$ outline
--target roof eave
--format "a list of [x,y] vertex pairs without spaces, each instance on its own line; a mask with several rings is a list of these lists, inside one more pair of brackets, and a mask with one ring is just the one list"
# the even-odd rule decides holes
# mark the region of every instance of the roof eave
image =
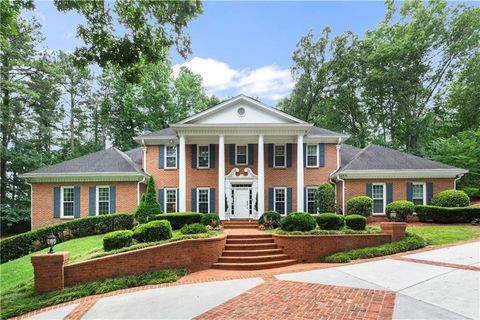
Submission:
[[414,179],[419,178],[455,178],[459,176],[463,176],[464,174],[468,173],[468,170],[457,168],[453,168],[451,169],[401,169],[379,170],[343,170],[335,174],[336,177],[340,177],[342,179],[355,179],[378,178],[383,178],[387,179],[390,178],[394,179],[403,178],[410,178]]

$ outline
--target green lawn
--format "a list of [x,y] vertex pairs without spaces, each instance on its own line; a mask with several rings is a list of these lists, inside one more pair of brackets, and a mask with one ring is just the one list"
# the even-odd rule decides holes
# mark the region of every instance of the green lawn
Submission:
[[446,225],[444,226],[432,226],[412,227],[408,227],[407,231],[411,233],[416,234],[426,239],[430,245],[439,245],[457,242],[471,239],[476,238],[480,238],[480,226],[458,226]]

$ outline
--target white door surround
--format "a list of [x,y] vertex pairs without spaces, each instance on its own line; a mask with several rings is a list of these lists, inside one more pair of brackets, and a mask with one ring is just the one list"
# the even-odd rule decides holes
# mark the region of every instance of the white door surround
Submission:
[[[233,168],[230,173],[225,176],[225,188],[226,202],[228,207],[225,213],[227,219],[236,218],[248,218],[257,219],[259,218],[257,210],[255,210],[255,206],[258,189],[258,176],[254,174],[250,168],[246,168],[242,171],[246,173],[242,175],[237,175],[241,170],[237,168]],[[251,191],[252,199],[251,203],[252,209],[250,214],[249,206],[246,206],[246,200],[250,201],[250,189]],[[232,213],[232,202],[235,207],[233,216]],[[244,201],[239,204],[237,208],[237,201]],[[238,214],[237,210],[241,212]],[[238,185],[238,187],[234,186]],[[246,199],[242,198],[246,197]]]
[[233,186],[232,190],[233,190],[232,194],[233,198],[233,213],[230,218],[251,218],[250,211],[250,197],[251,187],[237,187]]

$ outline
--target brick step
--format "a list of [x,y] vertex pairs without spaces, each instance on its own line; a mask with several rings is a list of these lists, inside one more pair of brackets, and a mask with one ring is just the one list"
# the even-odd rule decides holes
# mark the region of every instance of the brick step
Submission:
[[258,225],[256,224],[251,224],[253,225],[247,224],[225,224],[223,225],[224,229],[258,229]]
[[253,256],[223,256],[219,258],[218,262],[221,263],[248,263],[277,261],[284,260],[288,260],[289,256],[286,254],[279,254],[275,255]]
[[228,256],[259,256],[270,255],[283,254],[283,249],[279,249],[278,248],[274,249],[270,249],[250,250],[224,250],[222,254],[223,257]]
[[274,243],[274,239],[272,238],[256,238],[236,239],[231,239],[227,238],[226,243],[227,244],[249,244],[270,243]]
[[270,234],[249,234],[251,235],[245,234],[247,235],[227,235],[227,239],[244,239],[257,238],[255,239],[262,238],[272,238],[272,235]]
[[277,245],[274,243],[261,243],[259,244],[226,244],[225,246],[225,250],[250,250],[269,249],[276,249]]
[[222,263],[218,262],[211,267],[217,269],[232,270],[255,270],[275,268],[287,266],[297,263],[297,260],[293,259],[287,259],[283,260],[266,262],[242,263]]

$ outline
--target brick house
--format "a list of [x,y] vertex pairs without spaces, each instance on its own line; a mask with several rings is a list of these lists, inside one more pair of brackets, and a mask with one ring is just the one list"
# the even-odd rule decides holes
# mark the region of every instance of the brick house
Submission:
[[82,216],[131,211],[135,209],[145,188],[147,176],[153,176],[158,190],[158,198],[164,212],[217,212],[221,219],[249,218],[256,219],[266,210],[275,210],[283,214],[295,211],[315,212],[314,193],[320,184],[330,182],[335,184],[338,208],[344,208],[348,198],[359,195],[370,195],[374,200],[374,214],[383,215],[387,202],[408,199],[418,204],[428,204],[433,194],[443,190],[455,188],[455,182],[468,171],[375,145],[360,149],[343,143],[349,136],[312,125],[244,95],[239,95],[207,110],[189,117],[162,130],[134,138],[142,147],[125,152],[112,148],[27,173],[22,176],[32,186],[32,228]]

